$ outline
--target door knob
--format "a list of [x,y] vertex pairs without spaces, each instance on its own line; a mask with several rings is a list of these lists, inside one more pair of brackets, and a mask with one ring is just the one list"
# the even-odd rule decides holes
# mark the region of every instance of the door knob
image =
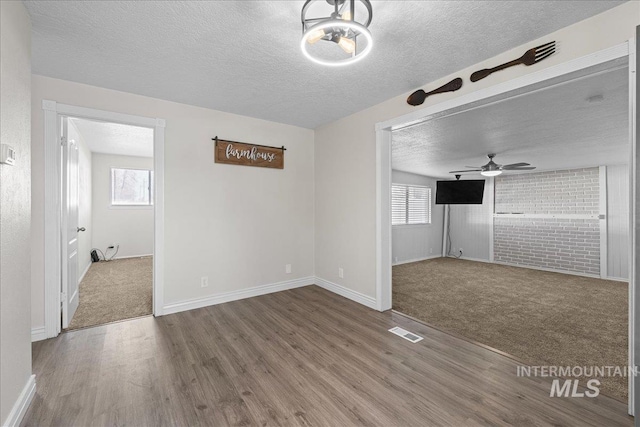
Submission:
[[78,227],[77,230],[77,232],[82,232],[86,231],[85,227]]

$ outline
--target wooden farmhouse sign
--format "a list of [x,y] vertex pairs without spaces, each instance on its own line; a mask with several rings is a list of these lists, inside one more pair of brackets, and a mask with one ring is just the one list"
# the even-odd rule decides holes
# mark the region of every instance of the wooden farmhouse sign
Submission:
[[284,147],[274,147],[230,141],[222,140],[215,137],[215,162],[228,164],[283,169],[284,167]]

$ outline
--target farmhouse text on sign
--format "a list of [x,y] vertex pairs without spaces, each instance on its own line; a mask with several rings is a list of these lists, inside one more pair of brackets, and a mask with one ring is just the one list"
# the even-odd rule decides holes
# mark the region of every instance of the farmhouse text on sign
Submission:
[[215,162],[238,165],[252,166],[283,169],[284,167],[284,147],[280,148],[222,140],[214,138],[216,143],[215,152]]

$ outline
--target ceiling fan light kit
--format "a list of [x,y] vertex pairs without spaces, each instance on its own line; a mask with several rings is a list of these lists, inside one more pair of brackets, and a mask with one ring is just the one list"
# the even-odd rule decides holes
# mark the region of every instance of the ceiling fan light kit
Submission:
[[[352,64],[361,60],[369,54],[373,47],[373,38],[368,28],[372,19],[372,8],[369,0],[307,0],[302,8],[301,17],[303,34],[300,45],[303,54],[310,60],[316,63],[327,66],[343,66]],[[323,58],[310,48],[318,42],[325,42],[332,43],[344,53],[341,58]],[[322,4],[326,3],[325,9],[329,16],[311,17],[307,16],[312,6],[317,3]],[[362,4],[367,12],[361,17],[356,14],[356,4]],[[360,48],[363,40],[365,44],[364,48]]]

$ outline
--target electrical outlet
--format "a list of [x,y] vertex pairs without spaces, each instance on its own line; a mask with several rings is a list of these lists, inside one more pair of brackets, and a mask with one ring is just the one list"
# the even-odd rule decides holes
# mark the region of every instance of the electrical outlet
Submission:
[[292,271],[291,264],[286,264],[285,269],[286,274],[291,274]]
[[201,287],[204,288],[209,286],[208,277],[209,276],[204,276],[202,277],[201,278]]
[[428,253],[433,254],[433,248],[430,248],[430,252]]
[[339,279],[340,278],[344,278],[344,270],[341,266],[338,270]]
[[394,263],[397,263],[398,261],[398,257],[394,257]]

